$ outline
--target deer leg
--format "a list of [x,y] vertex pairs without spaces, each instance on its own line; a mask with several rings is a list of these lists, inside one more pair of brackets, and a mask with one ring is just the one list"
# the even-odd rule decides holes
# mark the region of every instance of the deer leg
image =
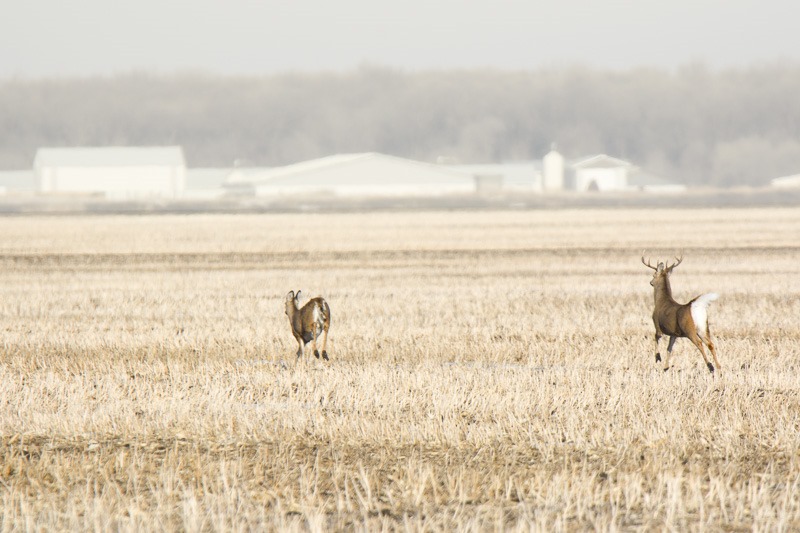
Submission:
[[298,361],[304,354],[304,344],[302,338],[299,338],[295,340],[299,341],[298,342],[298,349],[296,353]]
[[656,363],[661,362],[661,356],[659,350],[659,342],[661,338],[661,334],[657,332],[655,335],[655,359]]
[[717,358],[714,342],[708,339],[707,344],[707,345],[712,355],[717,370],[721,375],[721,366]]
[[716,353],[715,346],[711,338],[710,329],[707,323],[706,326],[706,338],[701,340],[704,341],[712,355],[715,364],[717,369],[721,373],[721,366],[718,360]]
[[669,363],[675,341],[678,339],[674,336],[670,336],[669,339],[666,357],[664,367],[664,371],[666,371],[670,368]]
[[328,331],[327,327],[323,329],[322,338],[322,356],[324,360],[329,360],[329,358],[326,349]]
[[320,358],[320,354],[317,348],[316,340],[317,342],[319,328],[315,325],[312,329],[312,347],[314,355],[318,360]]
[[703,358],[709,370],[713,375],[714,372],[714,367],[709,361],[705,352],[704,346],[703,342],[698,335],[695,334],[692,338],[691,336],[690,339],[700,351]]

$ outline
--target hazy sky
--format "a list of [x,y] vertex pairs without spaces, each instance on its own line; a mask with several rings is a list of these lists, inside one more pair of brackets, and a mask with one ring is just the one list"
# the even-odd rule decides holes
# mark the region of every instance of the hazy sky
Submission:
[[366,64],[412,69],[488,67],[522,69],[568,65],[620,68],[647,66],[670,68],[697,61],[716,68],[782,61],[800,64],[800,3],[793,0],[649,0],[621,1],[557,0],[546,2],[527,0],[411,0],[384,2],[377,0],[313,0],[275,1],[221,0],[73,0],[5,0],[0,21],[0,77],[41,77],[124,73],[136,70],[163,72],[197,70],[227,74],[260,74],[286,71],[347,70]]

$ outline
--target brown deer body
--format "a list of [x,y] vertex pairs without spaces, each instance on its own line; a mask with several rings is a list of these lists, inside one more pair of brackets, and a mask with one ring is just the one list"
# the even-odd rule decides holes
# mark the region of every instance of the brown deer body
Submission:
[[330,326],[330,309],[326,301],[320,297],[314,298],[307,302],[302,308],[298,307],[301,290],[295,294],[293,290],[287,294],[285,302],[285,310],[291,326],[292,332],[299,345],[296,355],[299,359],[305,352],[305,345],[311,342],[313,351],[316,358],[320,358],[320,353],[317,349],[316,340],[322,335],[322,359],[329,360],[326,349],[327,337]]
[[670,356],[676,339],[681,337],[688,338],[699,350],[709,370],[713,374],[715,367],[709,361],[705,352],[705,346],[709,349],[718,370],[721,370],[709,329],[707,309],[710,303],[718,298],[717,293],[709,293],[701,295],[684,304],[680,304],[673,299],[669,278],[672,270],[682,262],[682,258],[678,259],[676,263],[667,266],[660,262],[654,267],[642,257],[642,263],[655,271],[650,283],[654,288],[654,303],[653,320],[655,328],[655,356],[656,362],[660,362],[659,341],[663,335],[669,336],[669,341],[664,366],[665,371],[669,369]]

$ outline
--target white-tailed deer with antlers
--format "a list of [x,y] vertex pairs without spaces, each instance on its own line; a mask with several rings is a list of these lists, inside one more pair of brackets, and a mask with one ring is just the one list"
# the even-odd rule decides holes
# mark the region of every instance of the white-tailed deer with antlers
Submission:
[[671,271],[682,262],[683,258],[676,258],[676,263],[669,265],[659,262],[655,268],[642,255],[642,263],[655,271],[650,283],[654,288],[654,303],[653,320],[655,327],[655,356],[656,362],[660,362],[659,341],[664,334],[670,337],[663,369],[668,371],[670,356],[676,339],[680,337],[688,338],[699,350],[709,370],[713,374],[715,367],[709,361],[705,353],[704,344],[710,351],[717,369],[721,370],[709,329],[707,309],[710,303],[718,299],[718,295],[714,292],[701,295],[684,304],[677,303],[673,298],[669,278]]
[[302,308],[298,308],[301,291],[291,291],[287,294],[285,302],[285,311],[290,323],[293,334],[299,345],[296,353],[298,358],[304,355],[306,343],[311,342],[313,351],[316,358],[320,358],[320,353],[317,349],[316,342],[320,335],[322,336],[322,359],[329,360],[326,347],[331,315],[329,306],[323,298],[319,297],[311,299]]

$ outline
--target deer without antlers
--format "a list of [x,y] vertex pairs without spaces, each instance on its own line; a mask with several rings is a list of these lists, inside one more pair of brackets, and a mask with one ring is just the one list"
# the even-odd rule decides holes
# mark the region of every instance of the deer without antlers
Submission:
[[711,353],[717,369],[721,370],[709,329],[707,309],[710,303],[719,298],[717,293],[707,293],[696,297],[686,304],[679,304],[673,298],[669,278],[672,270],[682,262],[683,258],[676,258],[676,262],[671,265],[660,262],[655,267],[645,260],[643,255],[641,260],[644,265],[654,270],[653,278],[650,283],[654,288],[654,303],[653,320],[655,327],[655,356],[656,362],[660,362],[659,341],[664,334],[670,337],[663,369],[668,371],[670,356],[676,339],[682,337],[688,338],[699,350],[709,370],[713,374],[715,367],[709,362],[703,346],[707,346]]
[[304,355],[305,344],[311,342],[313,351],[316,358],[320,358],[320,353],[317,349],[316,342],[320,335],[322,335],[322,359],[329,360],[326,347],[331,315],[329,306],[323,298],[319,297],[313,298],[301,308],[298,307],[301,291],[291,291],[287,294],[285,302],[285,311],[290,323],[293,334],[299,345],[297,352],[298,359]]

